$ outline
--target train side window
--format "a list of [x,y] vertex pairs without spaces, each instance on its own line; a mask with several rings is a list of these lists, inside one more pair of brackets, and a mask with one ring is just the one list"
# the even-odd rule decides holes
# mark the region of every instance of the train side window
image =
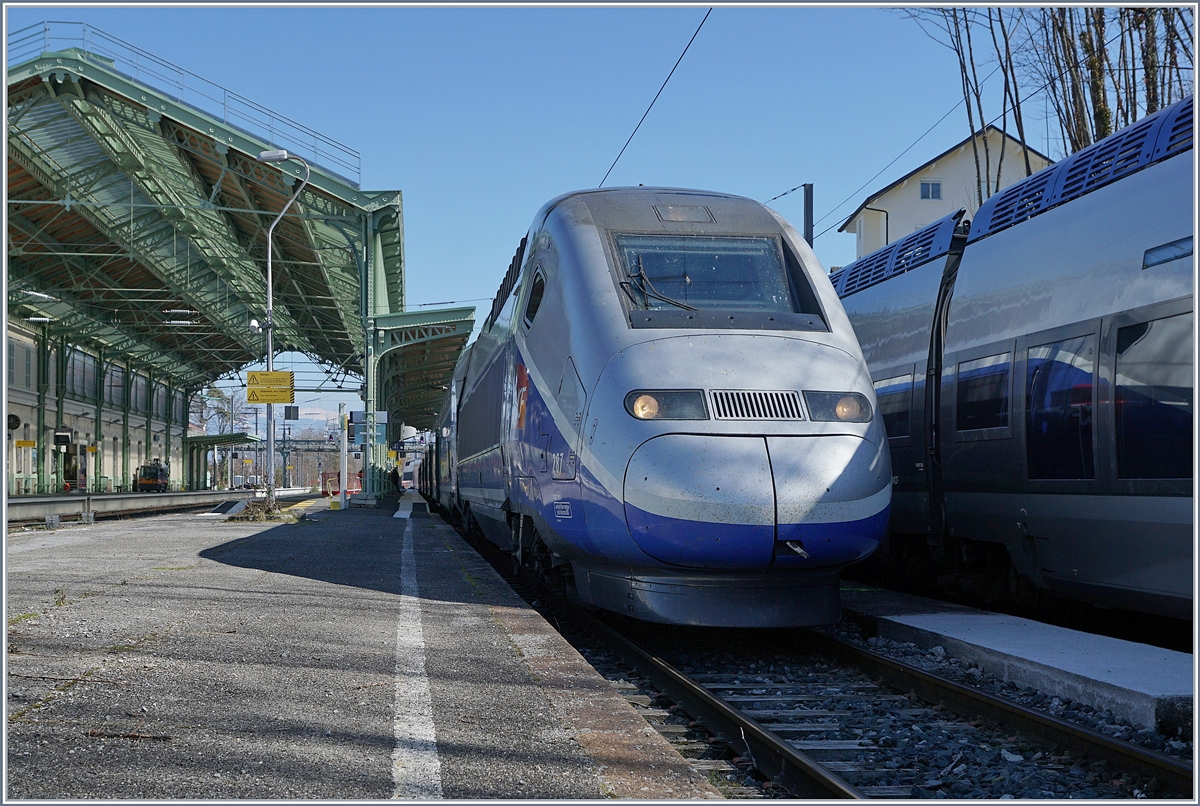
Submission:
[[1193,236],[1184,238],[1149,249],[1145,252],[1142,266],[1143,270],[1149,268],[1179,259],[1191,256],[1193,252]]
[[806,274],[802,268],[799,260],[788,246],[785,239],[783,249],[789,278],[794,293],[799,304],[799,312],[819,316],[827,326],[827,321],[817,296]]
[[524,316],[526,327],[531,325],[540,307],[544,295],[545,287],[545,280],[542,274],[538,272],[533,282],[529,298]]
[[1026,365],[1026,419],[1028,470],[1030,479],[1095,479],[1093,441],[1093,387],[1095,360],[1094,336],[1088,335],[1029,348]]
[[1012,353],[1006,352],[958,363],[956,403],[956,430],[960,432],[984,429],[1007,427],[1009,423],[1009,379]]
[[874,381],[874,386],[880,412],[883,418],[886,432],[889,439],[901,438],[910,436],[910,415],[913,378],[912,373]]
[[1116,435],[1119,478],[1128,479],[1192,479],[1193,413],[1193,312],[1174,316],[1119,328],[1116,342]]

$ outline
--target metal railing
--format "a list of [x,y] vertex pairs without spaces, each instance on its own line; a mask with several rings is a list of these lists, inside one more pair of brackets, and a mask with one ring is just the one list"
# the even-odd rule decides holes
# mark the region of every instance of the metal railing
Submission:
[[46,21],[9,33],[7,40],[7,64],[9,68],[35,59],[44,53],[77,49],[83,58],[162,92],[178,102],[219,120],[224,124],[262,140],[273,148],[281,148],[297,154],[358,188],[361,177],[361,158],[360,153],[219,85],[84,23],[55,21]]

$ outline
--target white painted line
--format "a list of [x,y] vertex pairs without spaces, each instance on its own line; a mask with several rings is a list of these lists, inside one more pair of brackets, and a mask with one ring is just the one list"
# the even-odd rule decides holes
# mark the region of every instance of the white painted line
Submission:
[[397,512],[393,516],[393,518],[399,518],[406,519],[410,518],[413,504],[411,501],[406,502],[402,500],[399,504]]
[[405,524],[402,548],[401,592],[397,631],[394,733],[396,744],[392,759],[393,781],[393,799],[422,800],[443,799],[429,684],[425,666],[425,649],[421,619],[420,601],[412,541],[412,520]]

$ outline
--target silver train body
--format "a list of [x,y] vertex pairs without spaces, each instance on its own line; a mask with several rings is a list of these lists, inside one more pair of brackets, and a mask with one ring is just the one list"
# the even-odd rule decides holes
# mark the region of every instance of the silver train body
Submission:
[[560,583],[587,605],[653,621],[694,625],[771,627],[831,623],[839,618],[838,570],[871,554],[887,528],[891,473],[886,441],[866,365],[834,290],[809,247],[790,225],[756,201],[701,191],[633,188],[573,193],[553,200],[540,211],[515,257],[481,333],[458,362],[420,484],[427,498],[468,520],[521,563]]
[[981,595],[1051,596],[1190,619],[1193,585],[1193,203],[1192,101],[1190,97],[992,196],[969,223],[962,211],[856,262],[831,277],[868,361],[889,435],[895,484],[888,545],[871,561],[934,565],[944,582]]

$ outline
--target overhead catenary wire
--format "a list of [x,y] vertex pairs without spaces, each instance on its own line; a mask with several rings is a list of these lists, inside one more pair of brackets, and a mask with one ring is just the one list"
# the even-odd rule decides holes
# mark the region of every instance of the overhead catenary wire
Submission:
[[467,302],[486,301],[490,301],[492,297],[487,297],[485,298],[473,298],[461,300],[454,300],[434,302],[416,304],[412,307],[426,307],[438,305],[446,305],[457,304]]
[[638,123],[597,187],[603,187],[603,185],[653,107],[680,63],[714,8],[710,7],[673,67]]

